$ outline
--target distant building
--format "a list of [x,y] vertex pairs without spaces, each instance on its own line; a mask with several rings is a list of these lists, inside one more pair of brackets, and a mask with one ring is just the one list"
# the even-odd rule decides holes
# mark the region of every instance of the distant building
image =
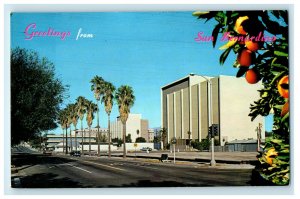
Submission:
[[[142,137],[146,139],[147,141],[148,137],[148,127],[149,125],[148,120],[142,119],[142,115],[140,114],[134,114],[130,113],[127,120],[126,125],[126,135],[132,134],[131,135],[132,142],[136,142],[135,141],[137,137]],[[122,130],[123,127],[120,118],[118,117],[113,123],[112,121],[110,125],[111,129],[111,134],[112,138],[118,138],[123,139]]]
[[[190,74],[190,75],[166,85],[161,88],[161,111],[162,117],[161,126],[167,129],[168,134],[167,137],[168,143],[172,137],[183,140],[189,139],[188,132],[191,132],[190,139],[200,141],[208,137],[208,82],[205,78],[209,79],[212,84],[212,124],[219,124],[219,131],[215,139],[222,146],[234,140],[244,140],[253,139],[257,140],[256,128],[260,122],[262,125],[262,132],[265,132],[264,127],[265,122],[264,117],[259,116],[252,122],[248,115],[250,111],[250,104],[259,98],[258,90],[262,88],[261,83],[253,84],[248,84],[244,78],[238,78],[229,76],[207,77],[204,78],[198,75]],[[261,139],[264,139],[265,135],[261,134]]]
[[[69,130],[67,131],[68,141],[68,145],[70,151],[71,143],[72,143],[72,150],[76,150],[76,143],[79,143],[79,145],[88,145],[89,143],[89,130],[90,129],[86,128],[81,131],[80,129],[74,130],[71,131],[71,137],[70,136]],[[49,149],[53,149],[60,143],[59,147],[63,142],[64,139],[66,141],[65,133],[64,131],[64,135],[60,134],[47,134],[46,137],[46,148]],[[98,129],[98,128],[91,128],[91,133],[90,131],[91,137],[91,144],[97,144],[96,140]],[[105,139],[107,143],[108,134],[107,133],[107,128],[99,128],[100,135],[100,140],[105,141]],[[78,148],[82,148],[79,146],[77,146]],[[72,140],[72,142],[70,142],[71,138]],[[86,146],[85,149],[87,149]]]
[[147,142],[153,142],[154,140],[154,129],[148,129],[148,137]]

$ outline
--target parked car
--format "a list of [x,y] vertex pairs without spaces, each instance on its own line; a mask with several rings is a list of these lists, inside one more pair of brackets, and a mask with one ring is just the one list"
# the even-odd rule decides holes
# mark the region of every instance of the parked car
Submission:
[[144,147],[140,150],[143,151],[152,151],[152,148],[148,147]]
[[79,151],[74,151],[70,152],[71,157],[72,156],[79,157],[81,156],[81,152]]
[[48,150],[44,150],[43,153],[45,155],[52,155],[52,151]]

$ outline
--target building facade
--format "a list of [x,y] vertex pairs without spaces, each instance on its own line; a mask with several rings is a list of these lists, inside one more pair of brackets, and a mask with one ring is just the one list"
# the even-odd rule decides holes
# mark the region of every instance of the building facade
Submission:
[[[96,145],[97,143],[97,138],[98,128],[91,128],[91,132],[88,128],[84,128],[82,132],[80,129],[74,130],[71,131],[71,137],[68,129],[68,132],[67,130],[68,140],[68,144],[72,139],[72,149],[70,148],[71,146],[71,142],[68,146],[70,150],[76,150],[76,149],[76,144],[78,144],[77,149],[82,147],[80,146],[85,145],[89,145],[89,140],[91,140],[91,145]],[[62,134],[47,134],[46,137],[46,148],[50,149],[54,149],[58,144],[62,144],[64,139],[65,143],[66,141],[65,132],[64,130],[64,135]],[[108,142],[108,132],[107,128],[99,128],[100,138],[100,142]],[[90,136],[92,137],[90,139],[89,135]]]
[[[142,115],[140,114],[134,114],[130,113],[128,116],[128,118],[126,124],[126,135],[131,135],[132,142],[135,142],[136,138],[139,137],[144,137],[147,141],[148,137],[148,128],[149,124],[148,120],[142,119]],[[113,122],[111,122],[110,127],[112,139],[114,138],[118,138],[123,139],[122,132],[122,127],[123,129],[122,123],[119,117]]]
[[[211,83],[211,114],[212,124],[219,124],[218,134],[215,138],[222,147],[226,143],[236,139],[240,140],[247,139],[257,139],[256,128],[260,122],[262,125],[262,132],[265,132],[264,127],[264,117],[259,116],[252,122],[248,115],[250,111],[250,104],[259,98],[258,90],[262,88],[261,83],[253,84],[248,84],[244,78],[238,78],[229,76],[209,77],[205,77],[198,75],[191,74],[185,77],[167,85],[161,88],[161,111],[162,117],[161,126],[167,129],[168,134],[167,139],[169,143],[174,136],[178,139],[191,139],[200,141],[208,137],[209,120],[208,105],[209,84],[207,78]],[[264,139],[264,134],[261,138]]]

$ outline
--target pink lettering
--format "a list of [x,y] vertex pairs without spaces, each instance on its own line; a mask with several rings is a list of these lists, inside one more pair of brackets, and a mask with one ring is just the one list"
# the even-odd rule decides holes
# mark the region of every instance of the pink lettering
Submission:
[[36,24],[34,23],[30,24],[25,28],[25,35],[29,37],[24,38],[26,39],[24,40],[30,40],[34,37],[34,33],[33,31],[30,35],[28,32],[30,28],[35,29],[36,28]]
[[35,28],[36,30],[36,23],[31,23],[26,27],[24,32],[25,36],[25,40],[32,40],[34,36],[35,37],[60,37],[61,40],[65,40],[66,38],[67,37],[71,35],[70,31],[61,31],[63,32],[56,31],[53,29],[49,27],[47,31],[34,31]]

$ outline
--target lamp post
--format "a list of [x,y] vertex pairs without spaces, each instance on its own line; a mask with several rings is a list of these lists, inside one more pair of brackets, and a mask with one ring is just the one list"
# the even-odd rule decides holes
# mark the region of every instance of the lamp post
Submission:
[[[208,123],[209,129],[212,125],[212,109],[211,104],[212,106],[212,85],[211,80],[210,80],[204,76],[200,75],[198,75],[205,79],[208,83]],[[210,165],[215,167],[216,163],[214,156],[214,136],[212,132],[211,137],[211,158]],[[190,74],[193,75],[195,74]]]
[[174,158],[174,165],[175,163],[175,149],[176,151],[175,146],[177,142],[176,136],[175,138],[174,136],[171,140],[172,145],[173,144]]

